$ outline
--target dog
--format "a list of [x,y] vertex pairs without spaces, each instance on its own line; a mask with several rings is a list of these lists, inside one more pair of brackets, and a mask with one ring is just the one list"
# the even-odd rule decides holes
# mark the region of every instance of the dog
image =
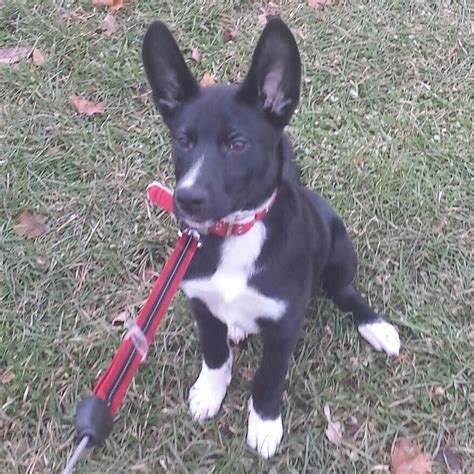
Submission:
[[304,313],[314,292],[319,288],[345,313],[350,313],[360,334],[377,350],[394,357],[399,354],[400,340],[396,329],[372,309],[355,289],[352,283],[356,272],[357,260],[350,238],[341,219],[322,197],[299,184],[294,152],[284,129],[297,107],[300,93],[301,65],[297,44],[290,30],[280,18],[274,17],[268,21],[256,45],[249,70],[241,85],[216,85],[201,87],[191,73],[172,35],[164,23],[157,21],[151,24],[144,37],[142,59],[155,104],[170,132],[176,185],[173,201],[175,214],[181,225],[199,232],[202,243],[185,274],[181,287],[189,300],[191,311],[197,324],[202,360],[201,371],[189,394],[189,409],[193,420],[204,420],[216,416],[231,381],[232,353],[230,341],[237,343],[249,335],[259,333],[263,342],[263,353],[252,383],[249,405],[247,444],[266,459],[276,454],[283,435],[281,412],[282,395],[290,357],[294,349],[302,326]]

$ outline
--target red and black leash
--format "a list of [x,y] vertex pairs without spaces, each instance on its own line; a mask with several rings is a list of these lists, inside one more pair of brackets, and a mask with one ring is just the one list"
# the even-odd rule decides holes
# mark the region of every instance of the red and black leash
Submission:
[[[102,375],[93,390],[93,394],[83,399],[78,405],[75,418],[76,437],[78,445],[62,474],[71,473],[82,451],[87,447],[92,447],[102,444],[112,430],[114,417],[138,368],[145,358],[148,348],[185,273],[192,259],[199,244],[199,235],[192,231],[186,231],[181,234],[176,246],[155,283],[151,292],[108,367]],[[171,191],[157,183],[152,183],[148,188],[148,199],[168,212],[173,212],[173,195]]]

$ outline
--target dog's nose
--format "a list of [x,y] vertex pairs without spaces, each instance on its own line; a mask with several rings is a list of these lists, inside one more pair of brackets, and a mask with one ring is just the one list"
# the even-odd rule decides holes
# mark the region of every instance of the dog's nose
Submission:
[[176,199],[178,204],[181,209],[191,216],[197,214],[203,207],[206,201],[207,194],[204,189],[198,187],[192,186],[194,187],[184,187],[180,189],[179,186],[176,192]]

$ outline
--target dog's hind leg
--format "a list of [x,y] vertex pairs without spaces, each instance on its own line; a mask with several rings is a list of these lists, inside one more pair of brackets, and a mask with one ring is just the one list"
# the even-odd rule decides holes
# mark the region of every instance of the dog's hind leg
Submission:
[[214,417],[219,410],[231,380],[232,360],[232,353],[229,347],[227,337],[227,326],[212,315],[206,305],[200,299],[192,299],[190,303],[193,315],[197,323],[202,357],[202,367],[199,377],[191,388],[188,401],[191,415],[194,420],[203,420]]
[[332,246],[330,256],[323,274],[323,288],[326,293],[343,312],[351,314],[361,336],[365,339],[378,351],[384,351],[390,356],[398,355],[400,347],[400,341],[397,330],[373,310],[357,291],[352,284],[357,269],[357,259],[349,236],[342,222],[339,218],[334,217],[332,223]]

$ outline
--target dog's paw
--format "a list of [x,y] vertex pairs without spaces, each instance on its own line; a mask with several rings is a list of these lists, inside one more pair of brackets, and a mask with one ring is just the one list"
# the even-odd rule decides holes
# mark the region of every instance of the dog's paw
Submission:
[[216,415],[219,410],[226,393],[227,387],[230,383],[231,379],[232,359],[231,354],[228,360],[224,363],[222,367],[217,369],[210,369],[203,360],[202,369],[198,378],[192,387],[188,399],[190,412],[193,420],[198,421],[209,419]]
[[358,328],[360,334],[372,347],[378,351],[384,351],[390,356],[398,356],[400,349],[400,344],[401,346],[399,335],[394,326],[382,319],[372,323],[360,325]]
[[240,327],[236,325],[233,325],[228,327],[228,338],[235,344],[237,344],[248,336],[248,334],[245,330]]
[[249,414],[247,440],[248,446],[257,451],[263,458],[268,459],[275,454],[282,438],[283,430],[281,416],[273,420],[264,420],[257,414],[253,407],[252,399],[249,400]]

